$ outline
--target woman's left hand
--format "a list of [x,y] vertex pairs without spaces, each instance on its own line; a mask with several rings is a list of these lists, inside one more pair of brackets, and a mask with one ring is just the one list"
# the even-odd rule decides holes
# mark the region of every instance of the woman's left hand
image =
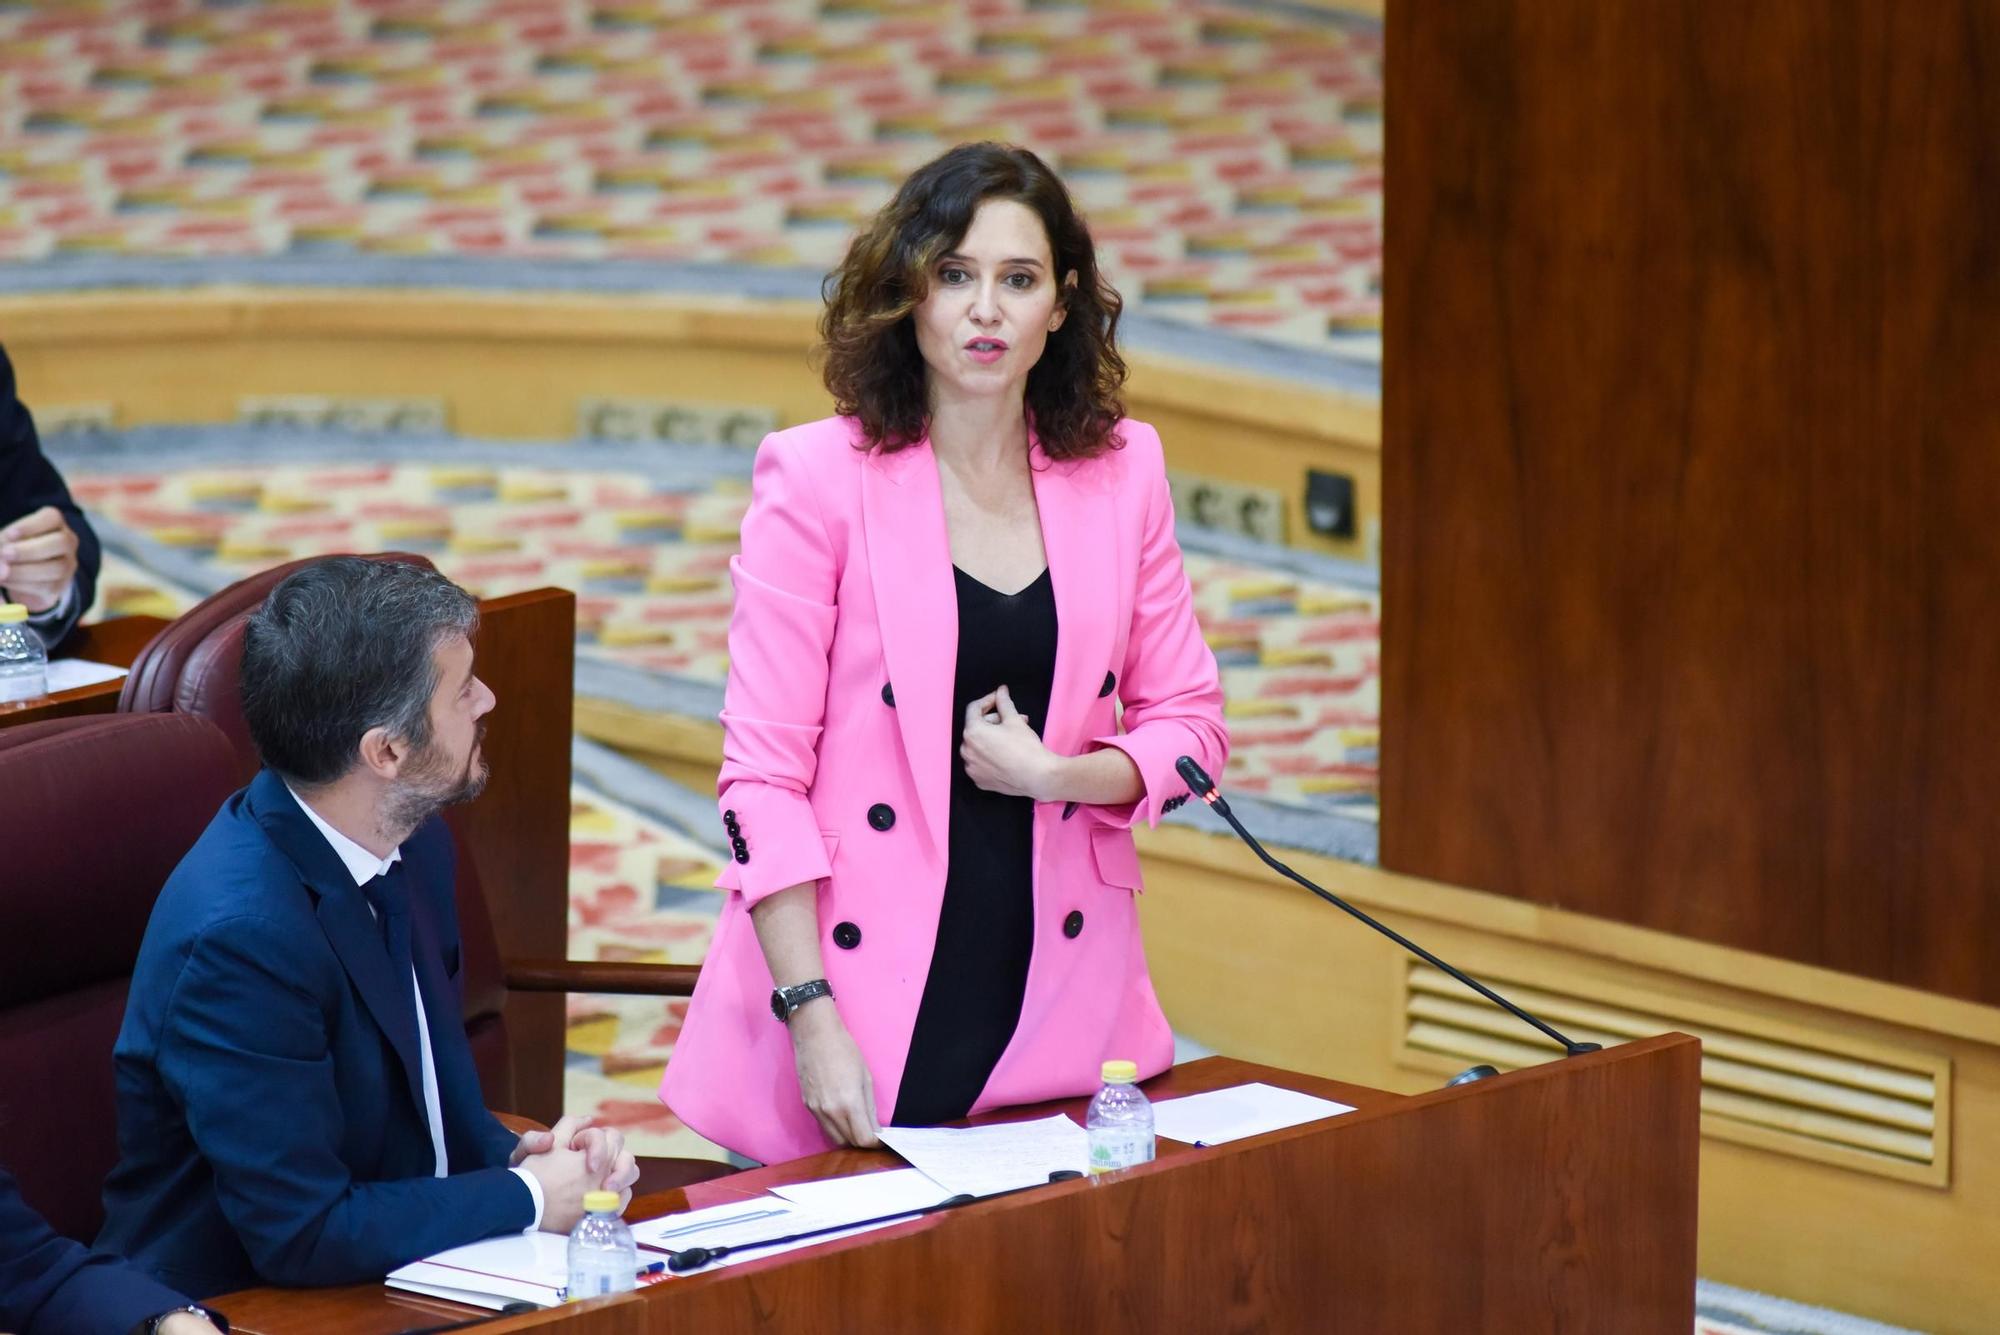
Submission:
[[967,706],[960,750],[968,776],[978,788],[993,792],[1042,800],[1059,758],[1044,745],[1023,714],[1016,709],[1004,684],[999,689]]

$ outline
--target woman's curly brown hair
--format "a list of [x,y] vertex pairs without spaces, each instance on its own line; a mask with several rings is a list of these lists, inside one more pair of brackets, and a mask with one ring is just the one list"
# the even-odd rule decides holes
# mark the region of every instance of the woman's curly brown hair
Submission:
[[822,283],[826,306],[820,322],[824,381],[841,413],[861,422],[867,448],[891,452],[925,439],[928,427],[927,369],[918,347],[912,313],[927,294],[933,265],[964,237],[980,204],[993,198],[1017,201],[1037,213],[1047,231],[1057,280],[1074,271],[1075,287],[1062,287],[1060,300],[1067,315],[1027,377],[1025,404],[1042,449],[1052,459],[1086,458],[1116,446],[1126,368],[1114,344],[1123,301],[1098,270],[1093,243],[1062,182],[1038,156],[1020,147],[984,142],[960,145],[911,174],[891,201],[853,241],[842,263]]

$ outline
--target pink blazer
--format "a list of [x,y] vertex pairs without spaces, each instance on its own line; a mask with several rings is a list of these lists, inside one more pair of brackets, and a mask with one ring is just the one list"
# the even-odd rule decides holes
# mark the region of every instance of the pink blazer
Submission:
[[[835,417],[770,434],[758,450],[735,582],[718,807],[744,847],[716,884],[730,891],[660,1092],[678,1116],[703,1136],[759,1161],[780,1161],[829,1147],[798,1091],[789,1035],[768,1009],[772,981],[747,911],[766,894],[816,881],[824,963],[841,1015],[869,1064],[882,1120],[890,1118],[933,950],[945,879],[950,769],[960,727],[952,706],[957,634],[956,595],[937,464],[928,442],[888,455],[858,451],[853,420]],[[1220,774],[1227,751],[1217,664],[1198,627],[1177,541],[1159,437],[1149,425],[1127,420],[1119,428],[1125,446],[1088,461],[1050,462],[1035,443],[1033,480],[1058,615],[1058,646],[1044,744],[1066,756],[1114,745],[1134,759],[1146,786],[1141,801],[1117,808],[1041,804],[1034,814],[1034,945],[1019,1025],[974,1108],[1011,1105],[1091,1092],[1104,1059],[1130,1058],[1149,1076],[1171,1064],[1172,1038],[1146,971],[1134,895],[1143,888],[1130,826],[1188,798],[1173,765],[1185,753]]]

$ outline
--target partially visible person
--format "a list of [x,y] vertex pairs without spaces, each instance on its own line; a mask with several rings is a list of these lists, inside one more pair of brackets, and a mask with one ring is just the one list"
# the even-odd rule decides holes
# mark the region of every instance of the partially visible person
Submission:
[[80,508],[75,504],[60,474],[43,454],[32,415],[17,395],[15,373],[4,349],[0,347],[0,594],[0,602],[17,602],[29,609],[29,623],[50,648],[63,638],[93,602],[100,562],[99,541]]
[[408,563],[336,556],[299,569],[276,586],[247,624],[240,672],[244,718],[266,768],[226,804],[163,887],[141,947],[115,1055],[121,1161],[106,1184],[107,1225],[97,1242],[198,1297],[252,1284],[323,1285],[365,1281],[430,1253],[506,1232],[573,1227],[589,1189],[627,1192],[638,1172],[619,1132],[564,1119],[551,1131],[516,1138],[486,1109],[461,1019],[461,945],[455,911],[453,843],[440,809],[478,796],[488,776],[480,742],[495,696],[474,673],[475,601],[439,573]]
[[22,1335],[125,1335],[128,1331],[153,1335],[213,1335],[228,1328],[227,1320],[194,1306],[189,1300],[115,1257],[87,1250],[81,1244],[57,1234],[21,1197],[14,1176],[0,1168],[0,1329]]

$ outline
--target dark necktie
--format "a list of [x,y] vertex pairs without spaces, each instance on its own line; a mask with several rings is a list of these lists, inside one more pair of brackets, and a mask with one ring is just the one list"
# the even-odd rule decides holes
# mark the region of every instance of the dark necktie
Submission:
[[402,860],[397,860],[387,871],[363,884],[361,888],[376,917],[398,986],[412,975],[412,963],[407,890],[404,880]]

